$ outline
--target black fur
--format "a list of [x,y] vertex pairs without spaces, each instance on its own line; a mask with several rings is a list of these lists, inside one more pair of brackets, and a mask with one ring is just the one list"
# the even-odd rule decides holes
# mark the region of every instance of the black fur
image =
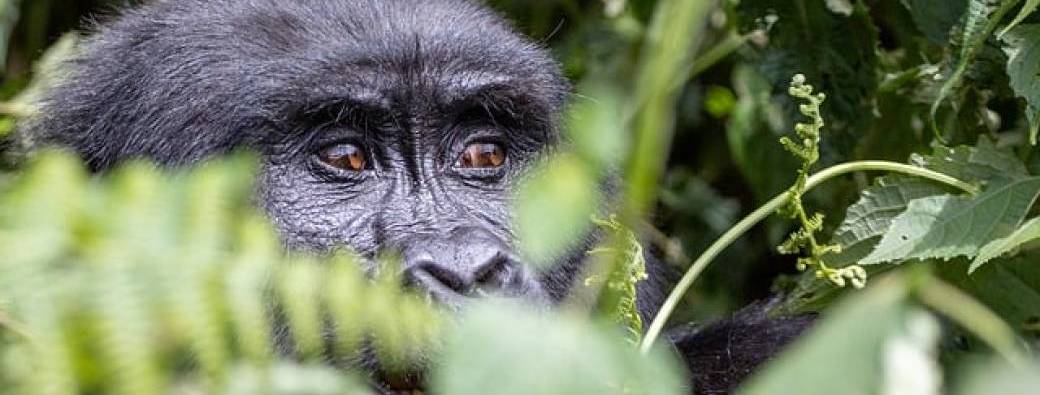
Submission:
[[[168,166],[185,165],[244,147],[262,154],[258,198],[290,248],[323,251],[347,245],[369,258],[387,249],[406,251],[433,243],[460,243],[452,238],[478,231],[488,246],[509,261],[519,260],[510,251],[514,237],[510,226],[509,195],[528,165],[558,143],[560,118],[570,88],[547,52],[515,32],[502,17],[480,5],[463,0],[164,0],[129,10],[96,28],[72,64],[72,75],[48,95],[39,116],[25,126],[25,136],[41,144],[67,147],[79,153],[95,171],[103,171],[128,158],[146,158]],[[711,328],[678,336],[674,343],[690,364],[695,385],[713,393],[728,389],[804,327],[808,320],[775,320],[745,314]],[[575,279],[583,245],[545,274],[516,274],[508,280],[523,283],[507,290],[524,298],[561,300]],[[508,143],[509,162],[499,172],[475,174],[452,166],[458,151],[475,138]],[[344,140],[368,148],[373,168],[364,172],[346,173],[322,166],[314,158],[321,148]],[[640,310],[647,319],[656,311],[666,285],[666,269],[651,259],[651,280],[640,285]],[[753,336],[760,331],[777,336]]]
[[771,318],[768,314],[769,304],[755,304],[745,308],[727,320],[705,327],[682,327],[671,330],[668,335],[674,346],[688,366],[695,368],[695,386],[698,394],[714,395],[731,393],[765,361],[780,351],[814,323],[815,315],[807,315]]

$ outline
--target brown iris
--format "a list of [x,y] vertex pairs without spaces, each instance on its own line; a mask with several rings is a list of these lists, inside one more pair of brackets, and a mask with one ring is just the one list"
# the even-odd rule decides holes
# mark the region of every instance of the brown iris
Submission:
[[361,171],[366,169],[366,161],[364,151],[356,145],[352,144],[338,144],[326,148],[321,151],[319,155],[321,160],[328,165],[341,169],[351,171]]
[[466,147],[461,156],[458,166],[464,168],[495,168],[499,167],[505,162],[506,156],[505,150],[499,144],[489,143],[474,143]]

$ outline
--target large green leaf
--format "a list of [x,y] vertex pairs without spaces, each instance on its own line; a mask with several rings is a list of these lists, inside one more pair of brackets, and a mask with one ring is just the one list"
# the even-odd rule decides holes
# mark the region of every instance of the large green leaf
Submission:
[[593,173],[583,161],[573,155],[563,155],[542,164],[520,188],[516,204],[517,226],[521,250],[532,263],[542,265],[552,262],[588,230],[591,225],[589,220],[599,203],[599,189]]
[[1040,177],[1029,177],[992,185],[977,197],[966,197],[945,195],[928,197],[911,201],[904,213],[893,219],[890,227],[873,252],[862,260],[860,264],[874,264],[897,261],[934,258],[947,259],[959,256],[974,257],[983,245],[1009,234],[1018,227],[1040,192]]
[[[839,253],[824,258],[831,265],[842,266],[855,263],[871,254],[877,244],[888,231],[894,219],[905,212],[911,201],[927,197],[938,196],[947,193],[948,189],[934,183],[916,178],[899,176],[880,177],[875,185],[862,191],[859,201],[847,208],[845,219],[833,235],[832,242],[840,245],[843,250]],[[936,146],[932,155],[912,155],[910,160],[912,164],[947,174],[962,180],[979,183],[997,178],[1002,179],[1028,178],[1027,169],[1011,154],[997,149],[988,139],[981,139],[975,147],[964,146],[953,148]]]
[[541,315],[530,310],[501,303],[479,305],[465,317],[461,328],[449,338],[443,361],[434,373],[431,384],[436,394],[564,394],[568,395],[629,394],[685,394],[683,379],[676,364],[668,355],[657,350],[644,358],[619,335],[611,336],[614,332],[595,327],[579,317]]
[[1040,24],[1019,25],[1003,37],[1004,49],[1008,56],[1007,70],[1011,86],[1016,95],[1025,99],[1027,106],[1026,113],[1029,123],[1029,135],[1031,144],[1036,144],[1038,131],[1040,127]]
[[910,160],[912,164],[940,172],[973,183],[990,183],[986,191],[975,197],[949,195],[944,187],[918,179],[906,177],[881,177],[877,185],[864,190],[859,201],[848,208],[845,219],[833,236],[833,242],[842,246],[842,252],[826,258],[827,262],[839,266],[860,262],[867,264],[918,258],[948,258],[959,255],[974,256],[983,244],[1010,234],[1022,220],[1040,190],[1040,179],[1030,177],[1024,165],[1009,153],[998,149],[987,139],[981,139],[975,147],[964,146],[953,148],[937,146],[931,155],[913,155]]
[[[900,176],[887,176],[878,178],[876,185],[867,188],[862,192],[859,200],[848,208],[844,220],[832,236],[831,242],[843,246],[840,253],[824,256],[825,262],[834,266],[844,266],[859,262],[869,255],[889,231],[894,220],[905,212],[911,201],[929,197],[952,196],[949,189],[922,179]],[[972,183],[981,183],[990,180],[1006,182],[1030,177],[1026,168],[1010,153],[996,148],[988,139],[981,139],[975,147],[963,146],[952,148],[936,146],[931,155],[912,155],[909,163],[944,173]],[[818,310],[840,292],[824,282],[817,281],[811,273],[800,279],[790,292],[784,303],[777,308],[779,312],[800,312]],[[872,274],[887,270],[888,266],[875,265],[867,268]]]
[[861,193],[859,200],[847,209],[846,218],[833,235],[832,242],[841,245],[841,253],[825,256],[825,260],[829,265],[844,266],[856,263],[861,259],[868,256],[890,227],[892,220],[905,211],[910,202],[916,199],[945,193],[945,189],[931,182],[903,177],[889,177],[879,179],[877,185],[868,188]]
[[[876,285],[833,308],[827,318],[780,357],[770,362],[737,393],[745,395],[769,394],[826,395],[835,394],[862,395],[884,393],[883,389],[898,385],[929,384],[909,388],[932,388],[936,386],[936,368],[930,359],[938,334],[938,325],[930,315],[907,306],[902,283],[898,281],[881,281]],[[930,392],[922,391],[909,393],[926,394]]]

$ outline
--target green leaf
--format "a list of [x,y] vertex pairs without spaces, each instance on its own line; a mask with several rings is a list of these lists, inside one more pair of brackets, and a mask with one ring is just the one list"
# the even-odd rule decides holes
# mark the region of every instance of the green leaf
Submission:
[[973,62],[986,41],[1006,14],[1017,4],[1020,0],[970,0],[961,35],[957,38],[960,46],[960,52],[956,63],[951,74],[942,86],[932,105],[930,114],[934,127],[936,115],[940,106],[960,85],[969,66]]
[[951,29],[959,22],[968,5],[968,0],[901,0],[902,4],[908,9],[914,22],[919,30],[932,42],[938,44],[943,44],[947,42]]
[[11,37],[11,32],[19,20],[19,2],[15,0],[0,0],[0,71],[6,71],[8,45]]
[[[217,161],[172,174],[138,161],[103,176],[90,177],[76,157],[41,152],[13,182],[0,183],[0,334],[2,392],[20,394],[72,394],[80,392],[134,394],[179,392],[222,393],[226,384],[239,379],[231,369],[249,360],[257,368],[254,383],[270,393],[357,393],[342,380],[312,372],[276,368],[277,361],[324,357],[341,360],[355,357],[360,336],[365,336],[388,374],[440,338],[441,315],[422,300],[402,292],[396,270],[384,270],[373,285],[354,261],[303,256],[289,259],[268,220],[252,206],[253,160]],[[285,346],[275,355],[271,342],[273,335]],[[344,338],[332,339],[330,329]]]
[[[568,113],[569,121],[566,130],[571,142],[571,146],[583,159],[596,166],[602,168],[612,165],[625,156],[627,147],[629,143],[625,130],[624,109],[620,94],[605,84],[592,83],[589,87],[583,88],[581,97],[574,104]],[[596,98],[595,100],[584,98],[586,97]]]
[[591,325],[585,319],[574,316],[543,315],[521,307],[498,302],[479,305],[469,312],[458,330],[449,338],[443,361],[433,373],[431,384],[435,394],[486,394],[491,388],[495,394],[565,394],[569,395],[594,394],[687,394],[680,370],[668,353],[658,349],[643,357],[614,331]]
[[1018,331],[1022,333],[1040,333],[1040,267],[1037,263],[1040,256],[1035,251],[1008,259],[999,259],[988,263],[969,275],[968,272],[969,262],[961,260],[938,267],[937,274],[946,281],[964,290],[998,314],[1001,318]]
[[1029,137],[1031,145],[1037,144],[1037,136],[1040,129],[1040,24],[1028,24],[1016,27],[1003,37],[1004,50],[1008,57],[1007,70],[1011,86],[1016,95],[1025,99],[1027,104],[1026,113],[1029,123]]
[[1009,253],[1015,250],[1022,245],[1040,238],[1040,218],[1033,218],[1014,231],[1011,235],[993,241],[983,246],[969,268],[969,273],[973,272],[984,264],[993,259]]
[[1029,177],[990,186],[985,192],[974,198],[945,195],[928,197],[911,201],[904,213],[893,219],[890,228],[872,253],[862,260],[860,264],[874,264],[897,261],[934,258],[947,259],[959,256],[974,257],[983,245],[1011,233],[1021,222],[1040,192],[1040,177]]
[[947,189],[923,180],[905,177],[882,177],[877,184],[862,191],[859,202],[849,207],[844,220],[835,232],[832,241],[842,246],[842,252],[826,258],[826,262],[838,266],[856,263],[877,263],[915,258],[949,258],[959,255],[974,257],[983,244],[1012,233],[1036,198],[1038,183],[1019,160],[1009,153],[995,148],[989,139],[981,138],[976,147],[947,148],[939,146],[928,156],[912,155],[910,163],[972,183],[989,183],[989,187],[977,197],[946,195]]
[[825,255],[825,262],[829,265],[841,267],[856,263],[861,259],[869,255],[890,227],[892,220],[905,211],[911,201],[925,197],[938,195],[946,192],[942,187],[930,182],[914,178],[904,177],[883,177],[878,180],[877,185],[868,188],[861,192],[860,199],[848,208],[845,219],[833,235],[831,243],[840,245],[843,249],[839,254]]
[[960,395],[1034,395],[1040,387],[1040,365],[1035,362],[1022,366],[1011,365],[1001,361],[993,361],[988,366],[976,367],[967,370],[967,378],[955,394]]
[[[898,176],[887,176],[878,178],[876,185],[862,191],[859,200],[848,208],[843,222],[835,232],[831,242],[842,246],[842,252],[825,257],[825,262],[835,266],[844,266],[855,263],[869,255],[880,240],[888,231],[894,219],[905,212],[910,202],[922,198],[946,194],[948,190],[939,185],[918,178]],[[998,150],[989,139],[982,138],[975,147],[963,146],[951,148],[936,145],[931,155],[911,155],[910,163],[946,174],[965,181],[979,183],[995,179],[1025,178],[1029,175],[1024,165],[1008,152]]]
[[519,190],[516,210],[518,234],[521,252],[535,265],[546,265],[552,262],[586,232],[591,227],[590,218],[599,204],[599,186],[583,161],[572,155],[564,154],[542,164],[534,170],[531,177],[522,184]]
[[941,146],[935,146],[932,155],[913,155],[910,159],[910,163],[943,173],[965,181],[976,183],[988,182],[994,179],[1015,179],[1027,177],[1030,175],[1024,164],[1009,151],[997,149],[989,138],[981,138],[975,146],[960,146],[953,148]]
[[[881,389],[910,380],[934,382],[936,367],[928,362],[939,334],[939,327],[932,316],[907,306],[902,282],[888,278],[834,307],[826,318],[805,337],[800,339],[778,358],[770,362],[737,393],[744,395],[777,394],[818,395],[842,394],[861,395],[887,393]],[[904,358],[909,354],[924,357],[909,359]]]
[[[840,267],[857,263],[871,254],[879,242],[888,233],[894,219],[903,214],[911,202],[925,197],[947,196],[950,191],[939,185],[918,178],[898,176],[886,176],[877,178],[876,184],[862,191],[859,200],[847,209],[844,221],[836,230],[830,242],[842,246],[842,252],[825,256],[824,261],[829,265]],[[1027,170],[1011,153],[997,149],[988,139],[982,138],[975,147],[961,146],[953,148],[935,146],[932,155],[912,155],[909,163],[940,172],[973,183],[981,183],[988,180],[995,182],[1029,178]],[[832,287],[819,281],[809,273],[800,279],[777,310],[783,312],[801,312],[818,310],[839,293]],[[887,270],[888,266],[875,265],[866,268],[872,275]]]
[[970,61],[971,53],[977,50],[1008,11],[1016,5],[1020,0],[970,0],[962,31],[959,40],[961,63]]
[[998,37],[1002,37],[1022,22],[1040,6],[1040,0],[1026,0],[1026,2],[1020,10],[1014,20],[998,33]]
[[233,370],[227,386],[227,395],[249,395],[258,394],[281,395],[323,395],[366,394],[371,392],[358,379],[350,375],[346,375],[341,371],[325,365],[300,365],[289,362],[280,362],[263,368],[247,365],[238,366]]

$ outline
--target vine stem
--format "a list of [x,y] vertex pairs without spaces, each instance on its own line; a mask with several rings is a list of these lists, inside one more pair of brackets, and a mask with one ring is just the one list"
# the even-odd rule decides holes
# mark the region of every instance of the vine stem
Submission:
[[1027,359],[1023,354],[1016,342],[1017,337],[1013,328],[987,307],[962,291],[940,280],[934,278],[930,278],[917,287],[916,291],[919,299],[926,305],[932,308],[974,334],[1008,362],[1017,366],[1024,366]]
[[[742,236],[751,228],[770,216],[789,201],[791,192],[784,192],[770,200],[737,223],[721,236],[698,257],[673,289],[653,320],[640,345],[640,352],[646,354],[660,335],[669,317],[674,311],[681,299],[704,270],[722,251]],[[931,180],[960,189],[968,193],[974,194],[978,191],[975,186],[950,176],[921,167],[889,161],[856,161],[829,167],[809,177],[806,182],[804,191],[808,191],[828,180],[850,173],[865,171],[879,171],[905,174]]]

